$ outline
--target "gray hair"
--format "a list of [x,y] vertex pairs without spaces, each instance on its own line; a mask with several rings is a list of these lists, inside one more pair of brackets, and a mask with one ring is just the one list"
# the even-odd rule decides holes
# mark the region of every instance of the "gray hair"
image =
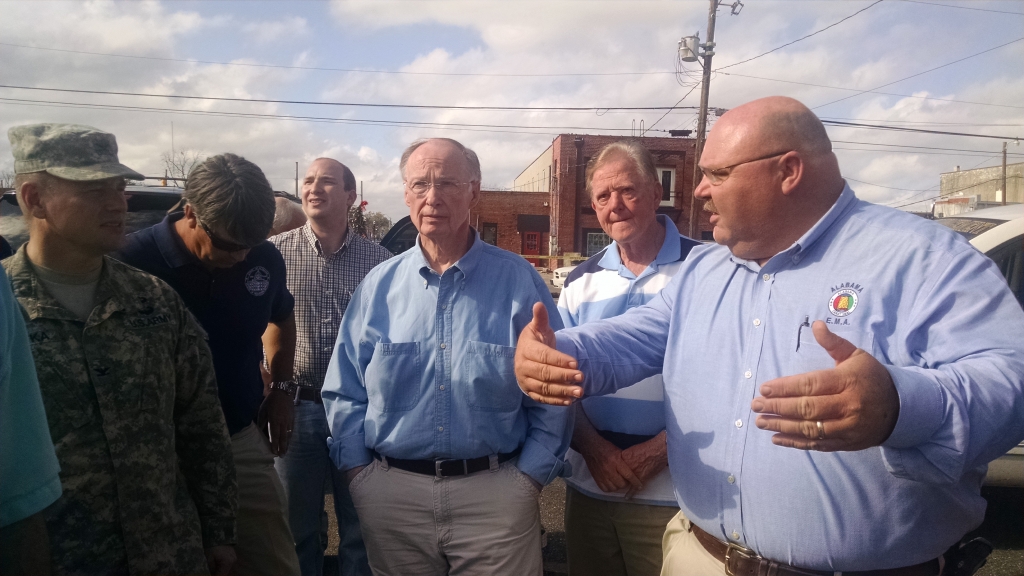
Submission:
[[273,190],[262,170],[252,162],[234,154],[228,153],[211,157],[195,167],[188,176],[182,198],[192,207],[200,221],[208,226],[225,230],[233,240],[249,246],[254,246],[265,240],[272,226],[276,209]]
[[585,177],[586,191],[588,195],[592,194],[592,181],[595,171],[607,162],[617,157],[625,157],[633,163],[638,174],[644,179],[657,184],[659,181],[654,157],[646,147],[636,140],[621,140],[605,145],[589,163],[586,170]]
[[403,178],[405,177],[405,168],[410,157],[419,147],[428,142],[434,140],[446,142],[458,148],[464,155],[469,166],[471,182],[480,183],[482,178],[480,163],[476,153],[456,140],[448,138],[428,138],[416,140],[406,148],[401,157],[400,164],[400,172]]

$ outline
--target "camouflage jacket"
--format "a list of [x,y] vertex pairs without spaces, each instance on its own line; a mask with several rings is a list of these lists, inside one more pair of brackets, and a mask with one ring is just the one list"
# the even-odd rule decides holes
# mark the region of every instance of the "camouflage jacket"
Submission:
[[28,261],[23,247],[3,263],[24,312],[51,434],[61,468],[63,497],[46,511],[55,574],[208,574],[204,548],[234,543],[237,487],[229,437],[219,402],[211,356],[202,330],[172,288],[150,275],[105,257],[92,314],[84,324],[48,294]]

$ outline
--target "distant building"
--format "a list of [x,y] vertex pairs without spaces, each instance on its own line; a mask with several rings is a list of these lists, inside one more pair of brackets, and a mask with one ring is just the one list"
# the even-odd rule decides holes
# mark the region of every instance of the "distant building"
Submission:
[[[538,264],[545,265],[544,259],[530,259],[532,255],[543,256],[576,253],[586,256],[593,255],[611,242],[600,227],[585,188],[585,172],[587,163],[606,144],[630,137],[591,135],[561,134],[555,138],[550,146],[514,180],[512,191],[484,190],[476,207],[471,212],[471,223],[480,233],[483,240],[510,251],[521,254]],[[663,192],[661,206],[657,211],[672,219],[683,234],[688,234],[694,163],[695,140],[691,138],[657,137],[644,137],[639,139],[654,156]],[[699,213],[697,239],[711,240],[708,214],[701,210],[702,202],[698,202],[696,208]]]
[[1002,190],[1002,165],[966,170],[958,170],[940,174],[940,199],[936,204],[937,208],[933,212],[937,215],[942,212],[947,216],[971,209],[997,204],[1007,203],[1021,203],[1024,199],[1024,163],[1007,164],[1006,175],[1006,191]]

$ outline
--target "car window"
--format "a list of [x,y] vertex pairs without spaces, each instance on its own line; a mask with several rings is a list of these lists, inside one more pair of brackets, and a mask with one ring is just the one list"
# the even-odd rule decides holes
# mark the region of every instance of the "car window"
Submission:
[[987,252],[988,256],[995,262],[1006,279],[1009,286],[1020,304],[1024,307],[1024,236],[1018,236]]

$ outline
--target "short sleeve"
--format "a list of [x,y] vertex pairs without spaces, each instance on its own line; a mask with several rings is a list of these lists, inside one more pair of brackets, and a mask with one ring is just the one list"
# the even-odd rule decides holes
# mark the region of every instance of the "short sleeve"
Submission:
[[50,434],[22,312],[13,295],[6,275],[0,270],[0,487],[0,527],[7,526],[40,512],[59,498],[61,491],[58,462]]
[[293,296],[287,288],[286,271],[286,266],[283,258],[277,247],[268,242],[267,245],[270,268],[273,272],[271,279],[273,291],[273,300],[271,304],[270,322],[279,323],[285,320],[293,313],[295,301]]

